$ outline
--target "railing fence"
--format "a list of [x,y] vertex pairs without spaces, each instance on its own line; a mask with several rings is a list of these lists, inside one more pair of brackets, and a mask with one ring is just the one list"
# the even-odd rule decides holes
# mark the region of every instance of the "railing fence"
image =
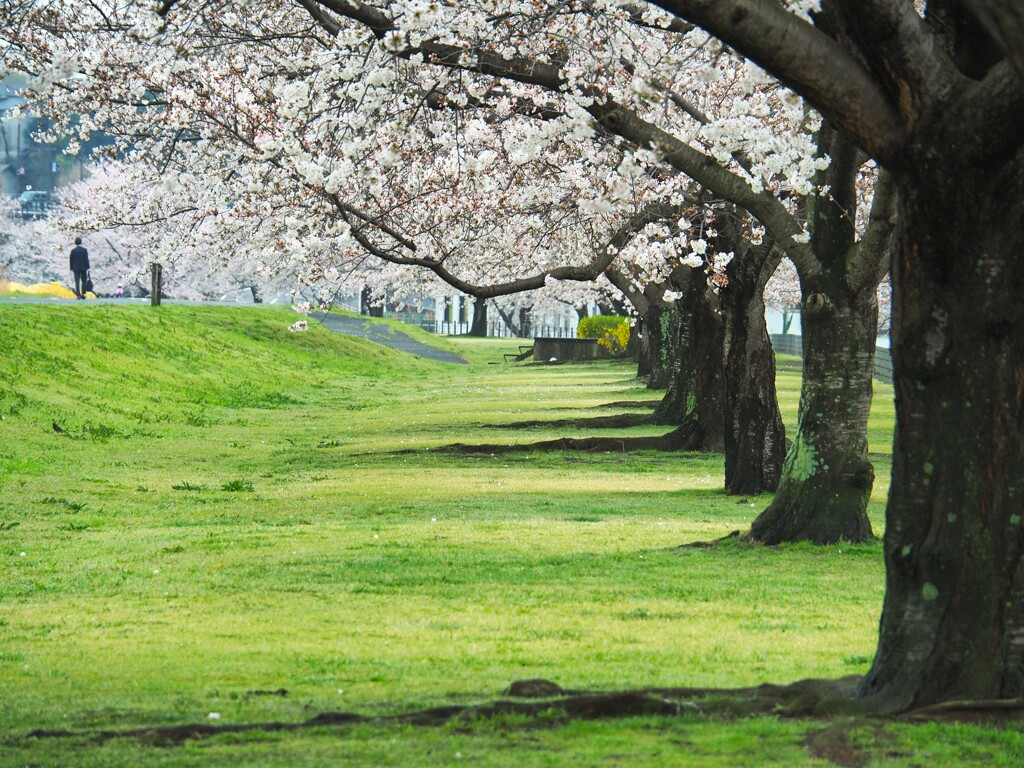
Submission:
[[[873,377],[884,383],[892,384],[892,366],[891,349],[884,347],[876,347],[874,359],[874,366]],[[802,357],[802,337],[794,334],[771,334],[770,339],[774,350],[779,353]]]

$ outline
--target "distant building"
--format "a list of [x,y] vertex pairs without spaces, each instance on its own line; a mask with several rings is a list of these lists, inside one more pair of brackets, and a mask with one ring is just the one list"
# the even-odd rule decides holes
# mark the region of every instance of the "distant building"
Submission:
[[[78,156],[67,155],[62,150],[64,144],[48,144],[37,142],[33,137],[34,132],[47,126],[47,121],[36,118],[13,117],[8,114],[12,109],[24,105],[26,101],[18,92],[25,84],[25,78],[12,74],[0,82],[0,193],[17,198],[27,191],[53,193],[56,188],[81,180],[85,174],[83,159],[95,148],[110,143],[111,138],[97,132],[82,148]],[[38,206],[38,202],[34,197],[32,202]]]
[[29,190],[21,193],[18,197],[22,219],[35,219],[44,218],[48,215],[51,205],[51,198],[49,192],[34,190]]
[[24,188],[23,178],[25,170],[18,162],[22,153],[22,140],[24,132],[24,120],[9,119],[5,116],[10,110],[24,103],[24,99],[18,96],[11,80],[0,81],[0,193],[12,197],[17,197]]
[[[433,296],[409,296],[372,304],[368,288],[362,292],[339,298],[335,304],[341,308],[366,315],[396,319],[435,333],[450,335],[464,335],[469,333],[475,319],[476,307],[474,298],[458,293]],[[580,316],[579,312],[567,305],[561,311],[554,309],[540,313],[524,309],[504,314],[499,312],[492,301],[487,301],[487,336],[532,338],[538,336],[574,337]],[[595,306],[590,308],[591,313],[597,312]]]
[[[0,83],[0,165],[5,166],[3,191],[10,196],[19,197],[26,191],[52,192],[57,185],[60,171],[57,159],[59,151],[58,146],[36,142],[32,135],[38,129],[45,126],[47,122],[36,118],[15,118],[8,115],[11,110],[24,104],[26,100],[17,93],[24,80],[13,75]],[[34,196],[28,202],[38,205]]]

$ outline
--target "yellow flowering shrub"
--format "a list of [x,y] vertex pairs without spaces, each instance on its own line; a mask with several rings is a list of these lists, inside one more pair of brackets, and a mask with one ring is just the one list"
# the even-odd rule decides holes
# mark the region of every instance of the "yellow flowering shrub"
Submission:
[[630,326],[628,318],[616,316],[598,315],[584,318],[580,321],[577,331],[577,338],[594,338],[598,340],[598,345],[612,355],[620,355],[625,353],[630,337]]

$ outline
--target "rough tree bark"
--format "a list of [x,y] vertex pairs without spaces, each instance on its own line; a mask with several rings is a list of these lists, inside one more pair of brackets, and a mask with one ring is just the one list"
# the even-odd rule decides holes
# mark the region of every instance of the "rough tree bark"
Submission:
[[[1019,152],[1009,163],[966,163],[958,153],[944,153],[909,169],[903,185],[904,233],[894,275],[896,302],[892,329],[896,395],[897,433],[885,539],[887,580],[878,651],[862,691],[887,708],[902,709],[950,699],[1010,698],[1024,695],[1024,375],[1024,257],[1024,156]],[[937,136],[934,146],[957,146]]]
[[487,306],[486,299],[477,297],[473,300],[474,304],[473,318],[468,335],[474,337],[487,337]]
[[767,544],[807,540],[820,544],[864,541],[873,537],[867,510],[875,473],[868,459],[867,424],[872,398],[872,381],[877,323],[877,284],[887,270],[892,230],[892,192],[887,178],[876,185],[875,201],[865,237],[857,243],[854,222],[857,205],[856,179],[865,156],[826,123],[819,135],[819,148],[833,159],[819,183],[830,191],[827,197],[809,200],[814,261],[798,263],[803,298],[801,318],[804,365],[797,431],[786,460],[778,491],[771,504],[753,521],[750,537]]
[[[729,283],[719,295],[723,320],[723,353],[725,392],[725,489],[732,494],[756,494],[773,491],[777,488],[786,452],[784,427],[778,405],[775,384],[775,356],[768,336],[765,318],[764,289],[781,258],[770,244],[753,246],[736,236],[730,244],[736,255],[725,270]],[[718,231],[723,234],[733,228],[732,222],[719,219]]]
[[1024,311],[1020,298],[1024,283],[1024,137],[1024,25],[995,22],[1021,18],[1019,0],[951,0],[929,3],[927,19],[902,0],[827,0],[822,6],[825,20],[841,25],[843,43],[790,15],[778,4],[730,0],[674,0],[658,4],[707,29],[794,87],[843,132],[894,174],[899,194],[901,234],[893,269],[893,352],[896,399],[896,435],[884,546],[887,580],[877,653],[860,692],[877,709],[897,711],[948,700],[1008,698],[1024,696]]
[[631,334],[631,345],[638,339],[639,345],[637,377],[646,378],[648,389],[666,389],[669,381],[669,354],[671,347],[666,337],[668,328],[671,305],[664,301],[664,295],[669,286],[665,283],[647,283],[641,291],[628,276],[616,266],[607,268],[605,273],[610,282],[618,289],[632,306],[637,319]]
[[670,327],[672,307],[664,303],[661,297],[664,292],[663,288],[657,297],[653,297],[648,303],[650,308],[641,316],[639,323],[639,331],[642,335],[640,356],[638,362],[638,376],[646,378],[648,389],[666,389],[669,385],[671,365],[670,356],[672,347],[668,337]]
[[752,523],[751,538],[769,544],[807,540],[820,544],[863,541],[873,537],[866,511],[875,475],[867,456],[867,421],[871,403],[877,309],[874,287],[853,295],[834,280],[817,279],[804,283],[807,294],[801,316],[804,362],[798,426],[774,500]]
[[[922,17],[908,0],[823,0],[811,24],[770,0],[656,0],[655,5],[703,28],[795,90],[896,177],[905,228],[895,268],[893,329],[897,427],[885,542],[887,587],[876,660],[861,692],[882,706],[897,709],[962,698],[992,698],[1024,695],[1024,528],[1021,523],[1024,483],[1024,339],[1021,295],[1024,285],[1024,139],[1024,27],[1019,0],[933,0]],[[641,146],[659,145],[664,160],[756,215],[791,256],[800,243],[784,204],[744,189],[700,153],[607,99],[594,98],[587,109],[604,127]],[[560,90],[565,82],[555,62],[511,60],[486,50],[476,56],[476,71]],[[369,5],[318,1],[336,13],[356,19],[381,39],[396,27],[386,13]],[[430,41],[414,51],[461,62],[463,52]]]
[[670,370],[669,385],[665,396],[652,416],[652,424],[677,425],[675,435],[682,450],[723,451],[725,427],[724,408],[723,323],[717,296],[707,287],[707,278],[703,270],[682,267],[673,276],[673,285],[678,287],[680,295],[673,304],[669,317]]
[[[680,449],[725,452],[725,488],[729,493],[756,494],[776,489],[785,453],[784,429],[775,394],[775,363],[764,320],[763,287],[779,262],[769,247],[753,248],[735,236],[723,235],[719,244],[738,253],[728,267],[729,285],[717,294],[709,288],[705,271],[681,267],[672,275],[672,288],[681,295],[669,305],[648,295],[646,315],[665,332],[650,335],[662,343],[661,359],[668,385],[666,395],[652,415],[652,423],[678,425],[671,436]],[[729,222],[721,221],[719,231],[731,231]]]

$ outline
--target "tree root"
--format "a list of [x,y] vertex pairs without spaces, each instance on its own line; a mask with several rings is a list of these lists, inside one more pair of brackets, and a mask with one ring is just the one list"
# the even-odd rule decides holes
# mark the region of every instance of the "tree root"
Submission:
[[641,450],[670,452],[691,451],[707,451],[702,431],[681,427],[663,435],[657,436],[565,438],[518,444],[467,444],[457,443],[440,447],[437,451],[464,454],[492,454],[497,455],[520,452],[539,451],[574,451],[588,453],[625,453]]
[[594,408],[605,409],[645,409],[653,411],[661,404],[662,399],[656,400],[644,400],[634,401],[630,400],[609,402],[594,406]]
[[503,444],[466,444],[456,443],[437,449],[441,451],[463,454],[492,454],[497,455],[522,452],[541,451],[573,451],[587,453],[625,453],[641,450],[650,450],[671,451],[678,450],[668,436],[617,438],[604,437],[582,438],[562,438],[515,445]]
[[437,707],[397,716],[374,717],[342,712],[325,712],[302,722],[292,723],[279,722],[227,724],[193,723],[173,726],[133,728],[120,730],[80,731],[36,729],[25,735],[28,739],[84,737],[101,742],[119,738],[133,738],[159,746],[171,746],[228,733],[297,731],[311,728],[342,725],[402,723],[420,726],[442,726],[451,722],[487,719],[510,714],[533,717],[551,712],[554,716],[551,722],[562,722],[573,719],[612,719],[641,716],[677,716],[686,708],[686,704],[641,691],[628,691],[619,693],[579,694],[556,700],[524,701],[499,700],[487,705]]
[[871,701],[854,698],[859,676],[851,676],[835,680],[804,680],[788,685],[763,684],[755,687],[731,689],[697,688],[652,688],[604,693],[565,689],[550,681],[538,679],[513,682],[503,693],[516,699],[500,699],[485,705],[436,707],[400,715],[375,717],[343,712],[325,712],[304,721],[225,724],[200,723],[97,731],[33,730],[22,738],[86,738],[101,742],[119,738],[136,738],[146,743],[169,746],[229,733],[298,731],[312,728],[358,724],[385,725],[395,723],[428,727],[513,715],[532,717],[546,716],[543,723],[558,724],[573,720],[615,719],[642,716],[678,717],[683,715],[731,720],[762,716],[829,720],[840,715],[854,718],[809,734],[805,743],[814,754],[845,766],[862,766],[866,759],[858,748],[848,743],[845,735],[852,727],[894,719],[903,721],[1018,722],[1024,720],[1024,699],[948,702],[892,716],[872,710]]
[[678,545],[675,549],[712,549],[724,542],[731,541],[745,541],[752,544],[752,540],[747,536],[742,535],[739,530],[735,530],[720,538],[708,541],[699,541]]
[[[325,712],[304,721],[225,724],[200,723],[101,731],[33,730],[22,738],[85,738],[101,742],[121,738],[135,738],[150,744],[167,746],[229,733],[298,731],[312,728],[358,724],[386,725],[394,723],[428,727],[513,715],[528,717],[544,716],[544,724],[560,724],[573,720],[614,719],[641,716],[692,716],[731,720],[761,716],[826,720],[843,715],[854,718],[855,724],[879,723],[884,715],[872,711],[870,702],[854,698],[859,676],[852,676],[836,680],[804,680],[788,685],[763,684],[755,687],[731,689],[697,688],[652,688],[613,692],[593,692],[564,689],[550,681],[536,679],[513,682],[503,693],[516,699],[500,699],[485,705],[437,707],[394,716],[369,716],[343,712]],[[1024,720],[1024,698],[1004,701],[951,702],[898,715],[896,719],[913,721],[950,720],[970,715],[969,722]],[[806,743],[815,754],[843,765],[858,766],[863,764],[859,750],[845,742],[845,733],[851,726],[848,722],[809,734]]]
[[916,722],[951,721],[966,723],[1019,721],[1024,719],[1024,698],[1003,699],[945,702],[909,711],[900,715],[900,719]]
[[650,424],[650,416],[639,414],[619,414],[621,415],[549,420],[529,420],[500,424],[484,425],[489,428],[517,430],[540,428],[599,429],[620,429]]

